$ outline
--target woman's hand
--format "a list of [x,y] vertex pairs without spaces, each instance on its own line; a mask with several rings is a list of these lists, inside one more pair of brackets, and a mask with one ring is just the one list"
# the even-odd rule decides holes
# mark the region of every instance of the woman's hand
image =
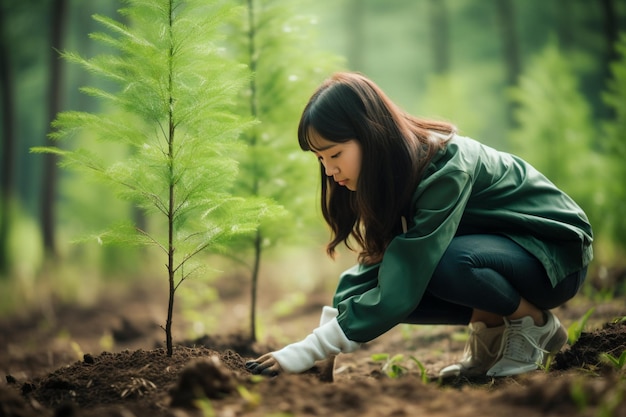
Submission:
[[281,373],[300,373],[312,368],[316,361],[321,361],[342,352],[349,353],[359,349],[360,343],[349,340],[339,324],[337,318],[338,310],[325,305],[320,322],[320,326],[300,342],[293,343],[277,351],[266,354],[252,361],[246,362],[246,367],[250,372],[267,376],[275,376]]
[[270,352],[252,361],[246,362],[245,366],[251,373],[274,377],[281,373],[283,371],[279,363],[273,356]]

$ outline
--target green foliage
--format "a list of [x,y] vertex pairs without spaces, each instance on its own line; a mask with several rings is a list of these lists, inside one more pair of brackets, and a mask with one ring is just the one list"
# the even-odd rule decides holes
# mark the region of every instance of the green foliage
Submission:
[[274,317],[281,318],[292,316],[297,309],[302,307],[306,305],[307,301],[307,293],[300,291],[295,291],[286,295],[275,303],[272,307],[271,311]]
[[238,111],[259,121],[244,132],[243,138],[248,146],[238,157],[241,171],[234,188],[235,195],[268,197],[287,209],[278,216],[263,218],[261,227],[263,247],[273,247],[279,240],[287,238],[303,240],[303,228],[311,227],[314,217],[318,166],[315,158],[301,151],[297,143],[296,131],[302,109],[318,84],[334,70],[338,69],[338,57],[311,46],[316,38],[316,22],[314,18],[300,13],[301,5],[285,0],[252,0],[246,2],[245,16],[241,17],[233,27],[234,36],[229,37],[229,45],[238,61],[248,64],[253,73],[247,89],[240,96]]
[[568,343],[571,345],[575,344],[578,340],[583,332],[587,322],[595,310],[595,308],[590,308],[579,320],[574,322],[569,326],[567,330],[568,336]]
[[608,82],[607,90],[603,97],[606,103],[613,111],[614,117],[603,124],[605,134],[601,136],[601,144],[607,162],[603,168],[608,174],[610,181],[605,182],[604,186],[611,198],[607,200],[607,209],[605,213],[605,220],[613,238],[622,248],[626,250],[626,219],[623,215],[626,211],[626,189],[624,185],[626,181],[626,167],[624,163],[626,159],[626,142],[623,135],[626,130],[626,34],[624,34],[616,45],[619,56],[618,60],[611,65],[612,78]]
[[[308,52],[322,49],[355,58],[345,66],[363,72],[377,81],[397,102],[410,111],[418,105],[420,114],[444,117],[456,122],[464,132],[482,141],[506,149],[504,84],[503,46],[497,22],[497,2],[477,2],[473,0],[458,0],[446,3],[449,29],[432,27],[432,8],[428,2],[403,0],[391,2],[357,2],[350,0],[339,0],[332,2],[292,2],[298,14],[304,10],[317,17],[319,37],[312,37],[297,51],[304,59],[286,66],[315,65],[317,55]],[[16,97],[14,104],[17,137],[16,166],[17,197],[27,213],[37,213],[40,193],[41,158],[27,155],[27,149],[40,143],[47,130],[48,54],[41,51],[50,51],[48,2],[28,2],[10,1],[3,5],[5,19],[2,23],[7,45],[20,45],[10,49],[5,64],[12,71]],[[522,68],[532,68],[536,62],[529,59],[546,46],[546,41],[556,32],[560,38],[559,50],[567,52],[569,71],[582,81],[581,90],[596,115],[603,114],[604,108],[597,99],[605,85],[606,38],[600,29],[605,18],[597,2],[571,2],[565,14],[558,2],[529,0],[514,2],[513,12],[517,27],[519,57]],[[119,50],[107,43],[86,42],[85,32],[91,32],[95,21],[84,18],[93,12],[112,17],[119,1],[92,0],[70,3],[64,37],[69,48],[90,56],[104,51],[116,56]],[[102,87],[116,84],[112,79],[97,78],[77,67],[64,68],[63,92],[65,108],[99,111],[99,102],[91,97],[76,94],[77,85],[89,84]],[[616,206],[624,202],[624,180],[609,178],[620,171],[620,158],[610,152],[605,144],[600,147],[615,162],[602,164],[597,173],[611,172],[597,183],[600,194],[602,204]],[[59,231],[76,228],[78,221],[89,222],[94,211],[67,204],[66,187],[78,188],[82,178],[65,179],[59,188],[60,214],[65,215],[71,208],[76,222],[68,224],[68,216],[59,219]],[[447,42],[443,47],[450,58],[450,83],[432,75],[433,54],[432,34],[438,29],[446,35]],[[622,209],[608,209],[600,218],[608,224],[602,231],[596,217],[594,227],[597,232],[607,232],[623,242],[624,232],[609,230],[614,225],[623,224]],[[604,130],[594,129],[596,145],[609,139]],[[282,27],[276,33],[277,40],[306,32],[283,31]],[[287,61],[288,55],[277,54],[269,65],[279,65]],[[615,16],[624,16],[626,1],[615,4]],[[550,80],[559,82],[562,74],[551,72]],[[301,218],[295,215],[283,223],[299,222]],[[624,100],[615,96],[615,105],[624,107]],[[94,202],[92,207],[103,207],[105,202]],[[315,82],[316,75],[300,80]],[[120,208],[120,212],[110,214],[118,217],[126,208]],[[355,3],[359,7],[360,13],[353,13]],[[97,155],[106,157],[107,149]],[[293,126],[283,131],[293,133]],[[596,233],[598,243],[603,235]],[[315,163],[304,156],[307,163]]]
[[[469,136],[489,145],[502,149],[507,146],[502,140],[503,133],[506,127],[506,120],[505,107],[501,102],[495,103],[493,99],[494,90],[491,95],[484,93],[490,88],[496,90],[490,85],[490,81],[497,78],[497,68],[492,66],[472,69],[463,68],[462,70],[441,75],[431,75],[428,79],[425,92],[420,98],[420,104],[418,112],[421,116],[450,121],[458,127],[460,134]],[[489,113],[489,117],[484,116]]]
[[177,296],[181,301],[180,312],[186,323],[190,323],[186,333],[187,338],[194,339],[213,332],[220,329],[221,319],[225,313],[225,306],[220,302],[220,294],[213,283],[216,277],[203,275],[195,277],[194,279],[187,282],[177,290]]
[[598,304],[609,302],[615,298],[615,294],[618,289],[610,284],[606,284],[606,286],[601,286],[599,287],[590,282],[585,282],[580,292],[591,300]]
[[260,213],[271,207],[228,194],[237,173],[237,163],[231,156],[239,151],[238,135],[248,125],[233,112],[237,96],[248,76],[243,66],[226,58],[220,49],[221,27],[236,15],[236,8],[220,2],[169,0],[150,1],[129,0],[127,8],[120,10],[128,25],[104,16],[94,17],[109,33],[92,33],[91,38],[118,51],[117,55],[98,55],[89,59],[67,51],[63,56],[102,78],[115,82],[119,88],[116,92],[86,86],[82,91],[109,104],[115,112],[96,114],[74,111],[61,113],[54,122],[53,139],[67,139],[86,131],[100,140],[125,145],[129,154],[109,165],[87,145],[73,150],[54,148],[39,148],[34,151],[54,153],[62,157],[63,165],[91,173],[115,187],[120,197],[131,202],[146,213],[155,215],[149,229],[142,229],[127,221],[97,236],[98,242],[157,246],[166,258],[170,288],[170,302],[166,327],[168,351],[171,355],[171,318],[174,293],[182,281],[201,268],[192,259],[204,250],[226,251],[233,236],[254,232]]
[[602,179],[601,161],[594,149],[595,128],[591,120],[591,110],[587,101],[580,92],[578,78],[572,69],[567,57],[559,51],[557,44],[553,41],[531,61],[516,87],[511,90],[512,98],[517,105],[516,117],[520,127],[511,132],[510,138],[513,151],[527,160],[581,205],[594,225],[602,220],[601,202],[606,198],[605,191],[598,185]]

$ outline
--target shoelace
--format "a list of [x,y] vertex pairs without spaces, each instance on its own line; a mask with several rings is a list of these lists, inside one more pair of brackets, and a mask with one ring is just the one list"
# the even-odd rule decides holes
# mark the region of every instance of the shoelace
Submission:
[[528,353],[524,351],[524,345],[523,341],[519,341],[519,337],[526,340],[532,347],[542,352],[540,359],[541,360],[544,353],[548,353],[548,351],[538,346],[536,342],[528,335],[523,331],[520,325],[510,324],[505,330],[503,337],[505,338],[506,342],[503,346],[503,350],[502,357],[504,357],[512,359],[523,358],[527,361],[531,361],[533,357],[528,357]]
[[478,344],[482,347],[485,352],[486,350],[489,354],[493,354],[490,350],[488,345],[480,338],[476,334],[476,330],[471,330],[469,337],[468,343],[464,352],[462,360],[467,360],[473,357],[473,354],[477,353],[479,349],[478,348]]

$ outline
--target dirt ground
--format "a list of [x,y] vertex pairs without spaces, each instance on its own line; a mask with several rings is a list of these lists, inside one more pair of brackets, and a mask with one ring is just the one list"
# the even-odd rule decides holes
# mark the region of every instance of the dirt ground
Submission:
[[[5,376],[0,383],[0,417],[121,417],[350,416],[372,417],[387,416],[526,416],[626,416],[626,365],[620,367],[600,360],[604,352],[618,359],[626,349],[626,322],[615,320],[626,316],[625,298],[596,304],[580,296],[555,312],[567,328],[576,322],[591,308],[596,308],[579,340],[556,355],[548,370],[539,370],[525,375],[497,379],[440,381],[436,377],[438,370],[460,358],[465,342],[465,328],[456,326],[400,326],[351,354],[339,355],[330,381],[318,367],[302,375],[281,375],[275,378],[252,376],[245,369],[245,361],[282,346],[274,342],[252,344],[242,336],[240,311],[245,310],[245,295],[227,298],[219,333],[192,340],[176,339],[173,357],[166,356],[161,327],[165,315],[153,294],[145,288],[136,288],[123,295],[106,295],[95,305],[89,308],[66,305],[0,319],[0,372]],[[314,294],[307,304],[275,324],[295,339],[316,326],[323,301],[330,300],[330,294]],[[103,334],[110,338],[111,351],[102,352]],[[396,359],[384,361],[383,354]]]

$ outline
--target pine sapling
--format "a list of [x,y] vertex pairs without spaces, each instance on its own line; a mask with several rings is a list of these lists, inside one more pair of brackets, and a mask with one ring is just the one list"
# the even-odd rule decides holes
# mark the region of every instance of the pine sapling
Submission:
[[271,199],[286,209],[282,211],[266,212],[255,235],[240,242],[237,261],[250,267],[251,279],[250,338],[256,341],[256,303],[261,261],[264,254],[270,249],[286,242],[294,243],[298,237],[310,236],[310,232],[304,232],[304,228],[316,223],[314,198],[316,163],[315,159],[299,150],[295,134],[299,118],[308,98],[320,81],[338,67],[338,60],[335,56],[312,47],[315,36],[314,29],[316,22],[314,18],[302,14],[303,2],[295,3],[288,0],[240,0],[246,9],[232,30],[236,35],[229,38],[231,47],[240,61],[246,63],[252,72],[245,94],[241,94],[240,111],[259,121],[244,132],[243,139],[247,145],[246,152],[240,157],[242,174],[235,185],[237,194],[257,198],[261,196]]
[[165,326],[167,353],[172,356],[172,321],[175,291],[182,282],[200,269],[201,265],[195,262],[195,256],[206,250],[226,252],[234,235],[254,233],[264,205],[249,199],[237,198],[228,192],[238,172],[236,161],[230,157],[238,152],[238,137],[248,122],[236,116],[232,106],[249,76],[245,67],[227,59],[220,46],[222,25],[236,15],[236,9],[224,2],[205,0],[126,0],[127,7],[119,11],[127,24],[102,16],[93,17],[109,32],[91,34],[92,39],[109,46],[115,53],[87,59],[73,53],[63,53],[63,57],[116,84],[116,92],[88,86],[83,91],[104,101],[110,111],[97,114],[73,111],[59,114],[53,125],[52,138],[62,139],[88,131],[102,140],[122,144],[130,149],[128,156],[111,164],[89,150],[89,145],[70,150],[38,147],[35,151],[60,154],[64,165],[92,173],[119,189],[120,197],[129,200],[152,216],[149,230],[127,223],[97,236],[101,242],[152,245],[160,250],[165,259],[169,288],[167,320]]

